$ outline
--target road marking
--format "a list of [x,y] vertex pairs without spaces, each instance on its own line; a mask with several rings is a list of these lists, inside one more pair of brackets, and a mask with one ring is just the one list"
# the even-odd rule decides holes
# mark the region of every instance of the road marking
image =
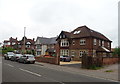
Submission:
[[9,65],[7,66],[14,67],[14,66],[10,64],[6,64]]
[[27,70],[20,68],[19,69],[21,70],[32,74],[40,77],[42,76],[38,74]]

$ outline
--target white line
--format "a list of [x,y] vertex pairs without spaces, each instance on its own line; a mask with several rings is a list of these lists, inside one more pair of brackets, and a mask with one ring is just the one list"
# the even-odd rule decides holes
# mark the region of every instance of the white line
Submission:
[[32,74],[40,77],[42,76],[38,74],[27,70],[20,68],[19,69],[21,70]]
[[7,63],[8,66],[13,67],[15,66],[8,64]]

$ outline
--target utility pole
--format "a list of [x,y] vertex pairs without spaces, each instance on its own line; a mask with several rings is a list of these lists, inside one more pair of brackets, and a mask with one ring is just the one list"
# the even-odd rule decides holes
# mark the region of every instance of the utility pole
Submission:
[[24,55],[25,53],[25,35],[26,27],[24,27]]

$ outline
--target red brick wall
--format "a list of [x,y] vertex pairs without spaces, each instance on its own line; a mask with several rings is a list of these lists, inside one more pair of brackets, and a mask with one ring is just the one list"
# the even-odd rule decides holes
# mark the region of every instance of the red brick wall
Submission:
[[58,60],[57,57],[35,57],[35,58],[37,62],[41,62],[53,64],[59,65],[58,61],[56,60]]
[[118,63],[118,58],[117,57],[115,58],[110,57],[112,58],[103,58],[103,65],[106,65]]

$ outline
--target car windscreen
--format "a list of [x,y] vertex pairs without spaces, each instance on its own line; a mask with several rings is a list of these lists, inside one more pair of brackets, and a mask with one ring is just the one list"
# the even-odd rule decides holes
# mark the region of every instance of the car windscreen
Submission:
[[16,54],[16,56],[17,56],[19,57],[24,55],[20,54]]
[[7,52],[7,54],[9,54],[13,55],[15,53],[11,52]]

